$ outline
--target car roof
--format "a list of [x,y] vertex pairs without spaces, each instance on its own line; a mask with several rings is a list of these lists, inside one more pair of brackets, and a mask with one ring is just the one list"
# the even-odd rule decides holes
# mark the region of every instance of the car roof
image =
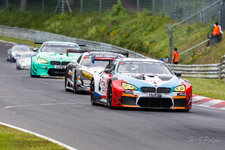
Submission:
[[141,58],[121,58],[116,60],[121,61],[138,61],[147,62],[145,61],[152,62],[162,62],[162,61],[150,58],[145,59]]

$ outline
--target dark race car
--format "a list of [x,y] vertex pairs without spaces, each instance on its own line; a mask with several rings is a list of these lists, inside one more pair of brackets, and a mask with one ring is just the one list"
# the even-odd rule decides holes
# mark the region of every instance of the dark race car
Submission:
[[126,57],[121,54],[109,52],[97,52],[91,51],[93,52],[85,52],[81,55],[77,61],[74,61],[67,65],[66,73],[65,78],[65,90],[67,91],[71,90],[75,92],[76,93],[80,91],[89,91],[90,89],[90,80],[94,74],[98,74],[102,71],[103,71],[106,66],[112,61],[115,59],[119,58],[123,58]]
[[167,109],[187,111],[191,110],[192,102],[192,87],[189,81],[178,77],[182,74],[173,73],[165,63],[161,61],[150,59],[136,59],[124,58],[122,59],[118,59],[110,63],[105,69],[102,73],[94,75],[91,80],[91,102],[93,105],[98,104],[102,104],[106,105],[110,108],[115,107],[127,107],[144,108]]

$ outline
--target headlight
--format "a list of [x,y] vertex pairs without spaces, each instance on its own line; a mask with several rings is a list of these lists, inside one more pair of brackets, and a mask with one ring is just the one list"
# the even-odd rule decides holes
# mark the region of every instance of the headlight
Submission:
[[122,88],[126,90],[132,90],[136,91],[137,89],[134,85],[126,83],[123,82],[122,84]]
[[49,62],[47,61],[46,60],[42,58],[38,58],[38,60],[37,60],[39,63],[46,64]]
[[181,86],[177,86],[174,90],[174,92],[184,92],[186,89],[185,85],[179,85]]

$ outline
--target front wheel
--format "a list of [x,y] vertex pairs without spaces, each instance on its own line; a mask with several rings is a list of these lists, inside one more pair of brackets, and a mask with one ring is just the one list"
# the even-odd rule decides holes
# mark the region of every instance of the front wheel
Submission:
[[112,83],[110,83],[108,87],[108,97],[107,104],[108,108],[112,109],[112,100],[113,94]]
[[90,101],[92,105],[96,105],[96,97],[94,95],[95,87],[93,78],[91,81],[90,88],[91,93],[90,97]]
[[69,92],[69,89],[67,89],[67,78],[65,76],[65,91],[68,92]]
[[77,77],[75,75],[73,85],[73,89],[74,93],[78,93],[79,91],[78,92],[77,81]]

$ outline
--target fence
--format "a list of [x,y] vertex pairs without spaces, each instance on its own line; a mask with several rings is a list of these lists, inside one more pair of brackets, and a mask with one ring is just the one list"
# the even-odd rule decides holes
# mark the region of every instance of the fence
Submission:
[[[168,31],[169,29],[170,47],[170,61],[171,59],[171,55],[173,47],[177,47],[180,51],[181,59],[187,59],[186,55],[199,56],[206,48],[208,40],[209,42],[208,35],[210,32],[211,34],[214,27],[213,25],[216,21],[217,22],[223,27],[225,27],[225,19],[224,21],[225,13],[225,7],[224,0],[215,0],[217,1],[212,1],[212,3],[186,18],[179,22],[175,24],[171,25],[167,25]],[[188,53],[188,52],[192,52],[193,53]],[[187,44],[182,44],[185,43]]]
[[26,29],[18,28],[14,27],[0,26],[0,35],[11,37],[12,37],[29,40],[42,42],[47,41],[60,41],[75,42],[79,44],[85,44],[88,50],[89,49],[103,51],[108,51],[125,52],[129,52],[130,56],[130,57],[137,58],[146,58],[146,57],[142,55],[126,49],[116,46],[104,43],[91,41],[80,39],[70,37],[62,35],[46,32],[35,30]]
[[211,64],[193,65],[183,65],[177,64],[179,65],[172,64],[168,64],[171,69],[176,72],[180,72],[182,73],[182,77],[191,77],[206,78],[210,78],[215,79],[219,78],[225,81],[225,54],[221,59],[220,63],[216,64]]
[[[143,11],[144,9],[151,10],[153,14],[161,12],[173,18],[183,19],[187,17],[201,9],[218,0],[121,0],[125,8],[129,11]],[[99,11],[99,12],[111,10],[113,5],[117,3],[117,0],[22,0],[27,2],[24,8],[28,11],[36,11],[40,12],[40,11],[53,13],[54,12],[56,7],[60,1],[65,3],[64,4],[66,5],[62,5],[60,6],[64,8],[58,11],[69,10],[66,3],[68,1],[69,4],[72,10],[72,11],[79,12],[88,12]],[[6,7],[18,9],[21,7],[21,0],[1,0],[0,2],[0,6],[2,6],[2,8],[8,8]]]

